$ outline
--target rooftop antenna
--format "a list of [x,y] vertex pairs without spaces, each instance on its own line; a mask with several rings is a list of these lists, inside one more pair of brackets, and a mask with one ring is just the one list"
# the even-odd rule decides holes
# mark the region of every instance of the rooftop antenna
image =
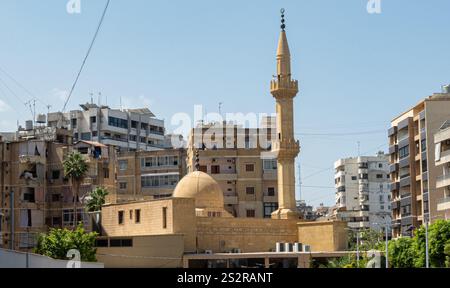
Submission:
[[222,117],[222,112],[221,107],[222,109],[223,102],[219,102],[219,113]]
[[120,95],[120,110],[122,111],[123,110],[122,103],[122,98]]
[[298,166],[298,170],[299,186],[299,199],[301,202],[302,198],[301,189],[302,185],[301,174],[301,163],[299,162]]
[[99,101],[98,99],[99,103],[98,105],[101,106],[102,98],[102,93],[100,92],[98,92],[98,97]]
[[91,104],[95,103],[93,101],[93,94],[91,91],[90,95],[91,99]]
[[360,154],[360,146],[361,142],[359,141],[357,141],[358,149],[358,157],[362,156]]

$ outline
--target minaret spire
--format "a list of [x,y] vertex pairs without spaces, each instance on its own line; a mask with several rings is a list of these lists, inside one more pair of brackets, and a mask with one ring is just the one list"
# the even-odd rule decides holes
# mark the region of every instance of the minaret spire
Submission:
[[291,78],[291,61],[290,52],[285,29],[286,28],[284,16],[285,9],[281,9],[281,32],[276,55],[277,65],[277,77],[271,83],[271,93],[276,100],[277,126],[277,138],[272,147],[277,156],[278,195],[279,209],[272,213],[272,218],[279,219],[298,219],[299,216],[296,208],[295,189],[295,160],[300,150],[300,146],[294,135],[294,115],[293,98],[298,94],[298,81]]

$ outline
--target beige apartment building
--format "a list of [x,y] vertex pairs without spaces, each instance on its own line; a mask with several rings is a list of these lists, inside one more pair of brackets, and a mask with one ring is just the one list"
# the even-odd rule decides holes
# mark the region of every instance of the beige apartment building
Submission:
[[436,93],[421,101],[413,107],[392,120],[391,127],[388,132],[389,140],[390,168],[392,200],[392,223],[393,237],[410,236],[414,227],[419,227],[428,218],[431,222],[443,217],[443,213],[438,210],[438,202],[443,196],[436,187],[438,177],[442,172],[442,167],[435,166],[435,141],[434,136],[439,130],[442,125],[450,116],[450,93],[447,88],[440,93]]
[[276,130],[273,126],[274,118],[265,118],[265,124],[259,128],[244,128],[238,125],[223,123],[200,124],[190,132],[187,154],[187,172],[195,172],[197,156],[199,161],[199,170],[212,176],[218,183],[223,191],[225,207],[227,211],[236,217],[263,218],[270,218],[272,212],[278,209],[277,164],[277,159],[270,156],[265,156],[271,147],[271,139],[274,139]]
[[121,203],[129,201],[146,200],[165,198],[172,196],[173,190],[179,181],[186,173],[186,149],[163,149],[165,150],[150,151],[119,152],[117,156],[117,188],[116,193],[112,195],[110,203]]
[[97,186],[106,187],[110,192],[114,192],[115,150],[99,143],[81,141],[75,144],[72,143],[72,134],[69,130],[43,126],[19,130],[14,141],[0,141],[0,183],[1,207],[0,228],[1,242],[0,247],[25,250],[35,246],[38,233],[46,232],[51,227],[74,227],[74,197],[71,180],[64,175],[63,161],[66,155],[75,149],[81,152],[89,164],[89,170],[85,179],[80,188],[77,212],[77,219],[85,224],[86,229],[91,230],[89,216],[85,211],[83,204],[88,193]]
[[436,187],[438,196],[440,193],[440,197],[437,201],[437,210],[444,214],[446,220],[450,219],[450,120],[447,120],[441,127],[439,131],[435,134],[434,138],[436,155],[435,159],[435,163],[436,167],[441,168],[441,175],[437,177]]

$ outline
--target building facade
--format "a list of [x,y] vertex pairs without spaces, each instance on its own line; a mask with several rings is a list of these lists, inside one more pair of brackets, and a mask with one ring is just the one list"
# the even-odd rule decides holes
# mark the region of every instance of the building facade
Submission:
[[[274,125],[261,125],[262,128],[246,128],[232,124],[213,123],[209,124],[200,124],[190,132],[187,154],[187,171],[193,173],[196,169],[196,160],[198,159],[198,169],[212,176],[221,186],[224,196],[224,200],[227,211],[236,217],[269,218],[272,212],[278,209],[278,202],[277,171],[276,158],[270,155],[265,157],[271,146],[271,141],[275,135]],[[274,118],[270,118],[273,122]]]
[[186,149],[169,149],[149,151],[119,152],[117,156],[117,185],[116,194],[111,198],[111,203],[142,200],[148,200],[171,197],[174,189],[179,181],[186,173]]
[[439,131],[434,135],[435,149],[436,152],[435,157],[435,163],[436,167],[441,167],[442,171],[440,176],[437,177],[436,185],[437,193],[441,195],[441,198],[437,200],[437,210],[444,214],[446,220],[450,219],[450,120],[447,120],[441,127]]
[[57,112],[48,114],[48,122],[50,127],[65,127],[73,131],[73,136],[75,141],[81,140],[98,142],[107,145],[112,145],[117,147],[122,151],[127,151],[146,150],[144,151],[159,150],[164,148],[165,138],[164,120],[158,120],[148,108],[123,110],[113,109],[107,106],[100,106],[88,103],[80,105],[83,110],[76,110],[65,113]]
[[[35,127],[30,130],[24,130],[18,131],[16,140],[0,142],[0,153],[1,167],[0,171],[1,215],[1,241],[0,246],[6,248],[14,250],[26,250],[34,247],[39,233],[45,232],[52,227],[74,227],[74,207],[77,202],[77,219],[84,223],[86,229],[91,230],[89,215],[85,211],[83,203],[88,193],[96,187],[101,186],[107,188],[112,194],[115,188],[114,169],[115,161],[114,150],[99,143],[80,142],[76,144],[72,144],[72,134],[69,130],[50,127]],[[71,180],[64,175],[63,160],[73,150],[79,150],[88,163],[88,172],[80,186],[79,197],[76,199]]]
[[335,162],[336,207],[336,217],[341,220],[348,222],[348,226],[353,229],[365,229],[369,228],[382,231],[390,224],[391,219],[389,165],[388,156],[381,151],[375,156],[365,156],[341,159]]
[[442,195],[436,187],[438,177],[442,172],[442,167],[435,166],[435,154],[434,135],[449,117],[450,105],[450,94],[447,89],[440,93],[436,93],[422,101],[394,119],[388,132],[389,144],[392,203],[392,220],[393,237],[408,236],[412,235],[413,228],[418,228],[427,219],[433,221],[444,216],[438,209],[438,200],[442,199]]

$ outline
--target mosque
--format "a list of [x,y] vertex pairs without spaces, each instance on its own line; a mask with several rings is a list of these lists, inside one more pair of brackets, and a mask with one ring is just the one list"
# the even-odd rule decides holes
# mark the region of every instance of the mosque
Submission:
[[337,221],[323,222],[305,222],[300,219],[296,208],[295,195],[295,159],[301,149],[299,143],[294,137],[294,113],[293,100],[299,91],[298,81],[291,78],[291,57],[285,29],[284,10],[282,10],[282,23],[276,58],[277,62],[277,75],[270,85],[271,93],[276,101],[277,125],[277,139],[271,147],[277,158],[278,194],[279,209],[272,213],[271,219],[245,218],[235,218],[224,209],[224,194],[219,184],[209,175],[198,170],[187,175],[178,183],[171,198],[120,204],[108,204],[103,207],[101,219],[102,235],[97,241],[97,259],[108,267],[209,267],[234,266],[239,267],[259,265],[270,267],[282,258],[285,266],[306,267],[312,253],[331,253],[345,250],[347,243],[346,223]]

